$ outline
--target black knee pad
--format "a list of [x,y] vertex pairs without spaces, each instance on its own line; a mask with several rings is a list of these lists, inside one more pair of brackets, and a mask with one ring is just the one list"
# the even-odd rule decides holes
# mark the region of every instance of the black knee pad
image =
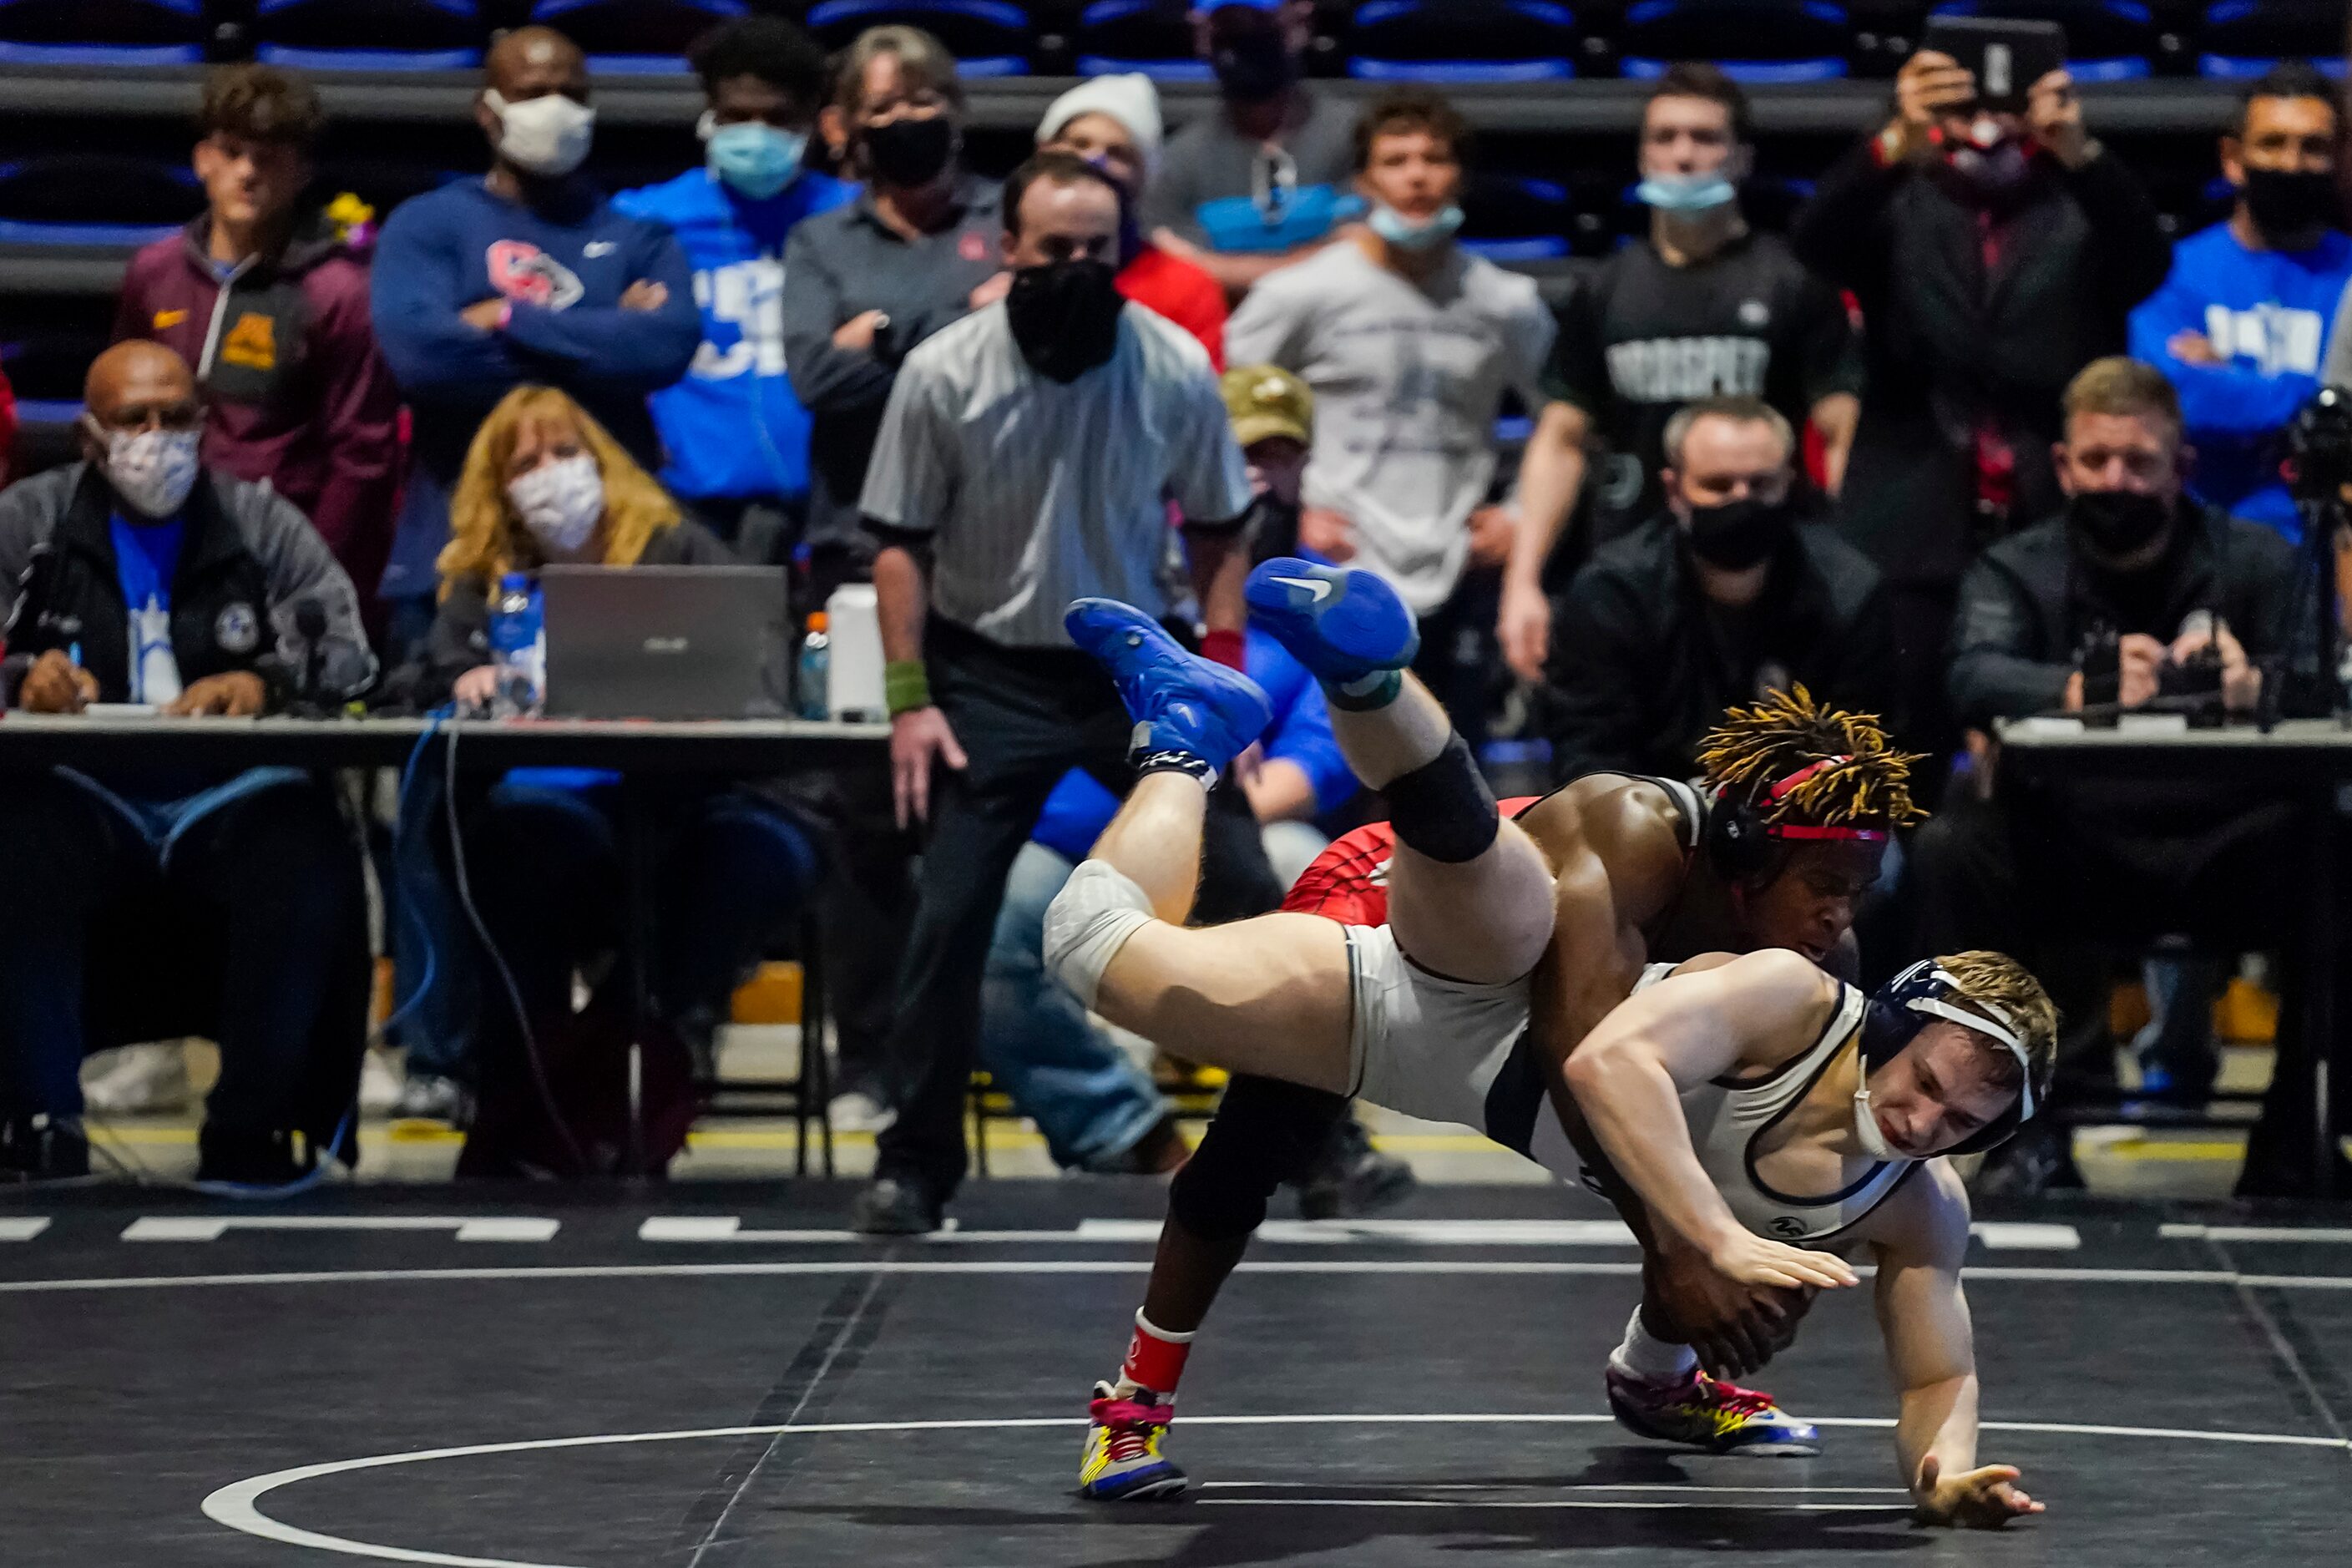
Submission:
[[1383,791],[1398,841],[1430,859],[1444,863],[1464,863],[1478,858],[1495,840],[1500,828],[1496,802],[1465,742],[1457,734],[1451,736],[1444,751],[1431,763],[1390,783]]
[[1278,1186],[1302,1173],[1328,1138],[1332,1126],[1349,1111],[1347,1097],[1272,1079],[1244,1076],[1234,1079],[1199,1146],[1172,1180],[1170,1215],[1192,1235],[1213,1240],[1244,1240],[1265,1221],[1268,1200]]

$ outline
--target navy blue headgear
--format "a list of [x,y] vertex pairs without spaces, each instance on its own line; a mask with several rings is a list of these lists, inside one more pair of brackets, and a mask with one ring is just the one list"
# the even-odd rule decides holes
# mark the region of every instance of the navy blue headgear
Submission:
[[2046,1085],[2039,1085],[2033,1061],[2014,1020],[1997,1005],[1973,997],[1965,1008],[1948,999],[1960,992],[1959,983],[1934,959],[1915,963],[1873,993],[1866,1008],[1860,1047],[1864,1078],[1901,1053],[1930,1022],[1939,1017],[1958,1024],[1994,1042],[2015,1058],[2023,1072],[2019,1099],[1999,1117],[1958,1144],[1941,1152],[1951,1155],[1981,1152],[2004,1142],[2034,1114]]

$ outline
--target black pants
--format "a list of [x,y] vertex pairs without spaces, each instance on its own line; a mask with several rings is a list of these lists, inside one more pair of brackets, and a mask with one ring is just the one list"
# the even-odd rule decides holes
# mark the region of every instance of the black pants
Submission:
[[[965,770],[936,770],[915,919],[898,978],[898,1006],[887,1051],[904,1091],[895,1122],[877,1140],[877,1175],[915,1180],[942,1200],[960,1184],[967,1161],[962,1111],[974,1061],[983,965],[1011,866],[1055,784],[1071,767],[1084,767],[1122,795],[1133,781],[1126,758],[1133,724],[1107,675],[1092,658],[1075,649],[1004,649],[958,626],[934,619],[927,636],[931,692],[970,760]],[[1203,886],[1195,918],[1211,924],[1274,908],[1280,897],[1245,799],[1239,790],[1222,784],[1211,795],[1203,847]],[[1181,1054],[1182,1041],[1160,1042]]]
[[1895,628],[1895,659],[1903,731],[1895,738],[1904,748],[1927,752],[1931,761],[1914,774],[1913,788],[1922,804],[1933,808],[1939,804],[1948,772],[1941,763],[1961,747],[1963,736],[1949,697],[1950,639],[1957,602],[1956,584],[1895,584],[1891,590]]
[[369,977],[360,850],[328,790],[315,783],[285,784],[233,802],[191,822],[163,854],[116,809],[77,784],[47,774],[0,782],[0,1117],[80,1115],[79,1063],[89,1051],[184,1034],[207,1035],[220,1045],[221,1074],[207,1104],[208,1127],[227,1134],[301,1132],[319,1144],[333,1134],[353,1098],[365,1036]]
[[1500,575],[1495,570],[1472,567],[1444,603],[1419,617],[1421,646],[1412,669],[1444,708],[1453,725],[1477,755],[1486,741],[1500,657],[1496,628],[1500,602]]

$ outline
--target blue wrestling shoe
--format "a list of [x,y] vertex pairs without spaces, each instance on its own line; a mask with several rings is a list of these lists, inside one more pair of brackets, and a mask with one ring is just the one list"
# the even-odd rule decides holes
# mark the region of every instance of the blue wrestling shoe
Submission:
[[1130,756],[1139,766],[1154,757],[1178,756],[1197,759],[1213,776],[1262,735],[1271,721],[1271,707],[1263,690],[1246,676],[1184,650],[1156,620],[1126,605],[1101,597],[1074,601],[1066,616],[1066,627],[1077,646],[1104,664],[1136,724]]
[[1618,1424],[1639,1436],[1700,1447],[1711,1452],[1793,1458],[1813,1457],[1820,1452],[1820,1436],[1816,1426],[1779,1410],[1770,1394],[1723,1383],[1695,1368],[1684,1381],[1660,1384],[1622,1373],[1612,1365],[1605,1373],[1609,1404]]
[[1252,618],[1324,683],[1342,686],[1411,665],[1419,648],[1416,617],[1389,584],[1366,570],[1326,566],[1300,559],[1276,557],[1255,567],[1247,580],[1245,595]]

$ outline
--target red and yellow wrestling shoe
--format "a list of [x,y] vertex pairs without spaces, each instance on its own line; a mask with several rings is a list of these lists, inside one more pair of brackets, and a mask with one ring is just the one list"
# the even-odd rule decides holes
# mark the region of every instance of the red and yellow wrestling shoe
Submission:
[[1160,1454],[1160,1447],[1173,1416],[1172,1405],[1160,1403],[1159,1394],[1140,1388],[1125,1399],[1118,1396],[1111,1384],[1097,1382],[1089,1409],[1093,1423],[1083,1453],[1078,1495],[1093,1500],[1129,1501],[1173,1499],[1189,1484],[1184,1472]]
[[1771,1457],[1811,1458],[1821,1451],[1818,1429],[1779,1410],[1769,1394],[1716,1380],[1696,1368],[1681,1382],[1658,1384],[1610,1367],[1606,1375],[1609,1404],[1617,1422],[1633,1433],[1651,1438],[1695,1446],[1719,1454],[1735,1452]]

